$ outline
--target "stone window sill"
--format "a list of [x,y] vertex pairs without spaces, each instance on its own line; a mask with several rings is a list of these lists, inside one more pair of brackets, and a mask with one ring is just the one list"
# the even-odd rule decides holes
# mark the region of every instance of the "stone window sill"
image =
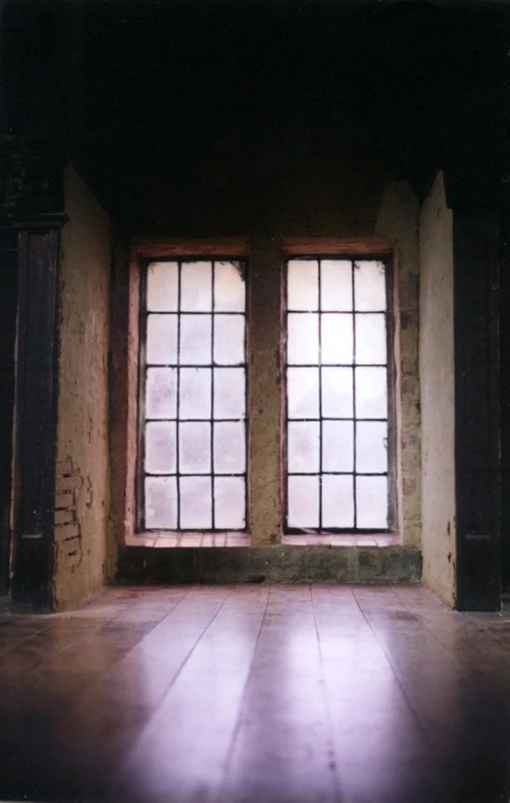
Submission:
[[[147,532],[134,535],[126,541],[126,546],[137,546],[161,548],[188,547],[251,547],[251,534],[237,532],[215,533],[185,533]],[[305,534],[303,535],[285,535],[282,539],[281,545],[304,546],[308,547],[313,546],[384,547],[400,545],[400,540],[397,534],[373,534],[365,535],[359,534],[353,535],[323,534],[319,535]]]

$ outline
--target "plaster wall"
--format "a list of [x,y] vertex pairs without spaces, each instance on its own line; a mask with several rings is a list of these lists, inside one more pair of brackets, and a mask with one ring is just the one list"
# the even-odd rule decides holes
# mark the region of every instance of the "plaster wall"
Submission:
[[453,309],[454,278],[453,247],[453,214],[447,207],[443,176],[439,173],[420,213],[420,253],[421,271],[420,294],[420,367],[422,430],[422,527],[423,579],[427,586],[436,593],[451,607],[454,603],[456,548],[455,461],[454,375],[454,332]]
[[53,590],[55,609],[80,603],[103,585],[107,572],[106,537],[109,509],[108,367],[111,246],[112,239],[109,219],[73,168],[67,167],[64,176],[66,213],[69,219],[62,230],[60,263],[59,368],[56,493]]

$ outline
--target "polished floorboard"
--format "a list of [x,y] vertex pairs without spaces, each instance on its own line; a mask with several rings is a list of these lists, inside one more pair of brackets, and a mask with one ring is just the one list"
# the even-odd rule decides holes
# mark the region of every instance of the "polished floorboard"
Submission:
[[507,803],[510,771],[510,614],[467,615],[445,609],[435,597],[422,588],[245,585],[156,588],[109,588],[79,611],[45,617],[0,615],[0,800],[153,803],[446,803]]

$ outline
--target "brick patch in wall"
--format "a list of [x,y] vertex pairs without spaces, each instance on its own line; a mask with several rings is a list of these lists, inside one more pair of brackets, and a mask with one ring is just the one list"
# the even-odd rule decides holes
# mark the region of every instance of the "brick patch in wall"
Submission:
[[77,498],[84,485],[83,479],[79,470],[74,469],[71,458],[61,461],[57,461],[56,468],[55,502],[54,521],[55,561],[64,560],[67,567],[79,565],[83,557],[81,530],[77,515]]

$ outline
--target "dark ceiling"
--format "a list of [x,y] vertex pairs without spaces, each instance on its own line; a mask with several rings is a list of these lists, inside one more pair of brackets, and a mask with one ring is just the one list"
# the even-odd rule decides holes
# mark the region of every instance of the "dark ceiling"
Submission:
[[[495,173],[504,172],[508,130],[509,2],[446,3],[417,0],[357,2],[234,0],[175,0],[171,2],[106,0],[102,2],[38,3],[35,22],[16,8],[18,37],[10,40],[12,63],[22,63],[13,84],[18,106],[12,105],[11,121],[34,118],[38,94],[63,95],[66,121],[57,115],[50,136],[62,137],[108,209],[121,220],[136,216],[140,197],[157,207],[171,182],[192,180],[204,164],[221,163],[223,151],[237,147],[256,149],[270,135],[284,145],[289,132],[301,131],[305,137],[362,143],[364,150],[382,159],[393,176],[409,178],[420,193],[435,168],[482,159]],[[52,48],[62,47],[63,30],[67,45],[64,83],[56,75],[62,60],[47,58]],[[46,68],[46,90],[40,67]]]

